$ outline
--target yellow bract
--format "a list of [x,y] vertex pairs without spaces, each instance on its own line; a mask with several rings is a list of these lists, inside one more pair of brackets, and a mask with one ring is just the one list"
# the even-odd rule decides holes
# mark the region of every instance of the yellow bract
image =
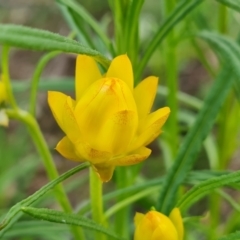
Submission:
[[184,231],[182,219],[180,212],[178,208],[174,208],[170,214],[170,216],[168,217],[156,211],[150,211],[145,215],[137,212],[134,219],[136,228],[134,236],[134,240],[183,240]]
[[2,78],[4,77],[0,75],[0,127],[1,126],[7,127],[9,123],[9,120],[7,115],[4,109],[1,109],[1,107],[2,103],[6,102],[7,98],[6,88],[4,83],[1,79]]
[[7,97],[6,90],[6,88],[2,80],[0,80],[0,104],[5,101],[6,101]]
[[76,71],[76,101],[62,93],[58,92],[48,92],[48,102],[55,118],[59,125],[66,135],[57,145],[56,149],[61,154],[68,159],[76,161],[89,161],[100,177],[102,181],[109,181],[116,166],[126,166],[138,163],[150,156],[151,150],[145,147],[161,133],[161,128],[165,122],[170,112],[168,107],[162,108],[152,113],[150,113],[157,89],[158,81],[157,77],[149,77],[144,80],[134,89],[133,86],[134,81],[131,63],[127,55],[122,55],[114,58],[107,72],[103,76],[100,72],[96,63],[93,58],[85,55],[79,55],[77,58]]

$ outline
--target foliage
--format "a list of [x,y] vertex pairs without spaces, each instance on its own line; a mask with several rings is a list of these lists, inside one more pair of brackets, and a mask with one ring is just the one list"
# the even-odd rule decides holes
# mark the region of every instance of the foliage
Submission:
[[[134,233],[134,212],[139,209],[144,213],[148,212],[153,205],[158,211],[157,215],[167,217],[174,207],[179,209],[184,220],[184,239],[215,239],[224,240],[239,239],[240,205],[239,201],[240,177],[239,165],[240,103],[240,33],[237,27],[239,23],[240,0],[223,0],[209,1],[199,0],[161,1],[127,0],[121,1],[111,0],[93,5],[74,0],[56,0],[53,6],[61,12],[63,20],[68,24],[69,36],[18,24],[6,23],[0,24],[1,64],[0,109],[0,236],[4,239],[80,239],[84,240],[133,239]],[[99,164],[97,158],[92,161],[78,165],[60,175],[58,161],[60,157],[53,149],[59,140],[59,131],[48,132],[41,130],[44,126],[38,120],[38,108],[42,108],[38,96],[49,91],[74,92],[74,77],[53,77],[43,74],[50,61],[56,58],[70,57],[82,54],[92,57],[99,65],[101,77],[113,77],[105,73],[116,56],[127,54],[131,62],[135,87],[148,74],[160,76],[161,85],[152,90],[150,86],[146,86],[149,96],[142,91],[138,98],[138,106],[145,106],[157,88],[157,97],[154,108],[158,109],[165,104],[171,109],[171,113],[161,135],[150,147],[154,151],[148,160],[133,166],[115,164],[116,170],[110,182],[102,184],[93,169],[88,176],[83,170],[91,165],[101,171],[104,163]],[[16,48],[27,55],[29,50],[41,53],[41,57],[35,66],[30,80],[20,81],[12,79],[12,71],[22,72],[16,64],[10,64],[15,58]],[[35,186],[42,167],[48,178],[48,183]],[[117,77],[127,73],[126,65],[117,64]],[[142,222],[139,226],[136,235],[141,239],[146,223]],[[68,115],[68,122],[63,126],[71,128],[73,113],[63,114],[63,118]],[[136,94],[132,85],[128,103]],[[197,90],[183,91],[187,85],[194,86]],[[192,71],[189,82],[184,74],[188,71]],[[146,125],[141,118],[137,130]],[[100,19],[96,7],[103,7]],[[98,140],[99,144],[108,140],[106,136]],[[120,135],[116,142],[120,145],[122,140]],[[176,230],[173,240],[179,240]],[[193,69],[193,64],[197,64],[198,69]],[[45,125],[50,116],[45,116]],[[114,154],[112,161],[118,162]],[[53,106],[57,101],[61,97],[54,99]],[[105,118],[100,116],[94,122]],[[80,145],[77,138],[75,146]],[[149,110],[146,115],[152,116]],[[124,157],[125,152],[119,157]]]

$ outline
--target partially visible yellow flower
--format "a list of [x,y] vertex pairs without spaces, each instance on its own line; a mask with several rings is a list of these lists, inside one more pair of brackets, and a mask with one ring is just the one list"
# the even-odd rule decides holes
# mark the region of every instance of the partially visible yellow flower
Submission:
[[7,96],[5,84],[4,83],[1,79],[2,78],[4,77],[0,75],[0,127],[1,126],[7,127],[9,123],[9,120],[7,115],[4,109],[1,109],[1,104],[5,102],[7,100]]
[[178,208],[174,208],[170,214],[170,216],[168,217],[159,212],[155,211],[150,211],[146,214],[136,213],[134,220],[136,229],[135,232],[134,236],[134,240],[183,240],[184,231],[182,218],[180,212]]
[[4,102],[5,100],[6,102],[7,97],[6,88],[4,83],[0,78],[0,104]]
[[9,123],[9,119],[7,114],[6,113],[4,109],[0,109],[0,126],[8,127]]
[[85,55],[80,55],[77,57],[75,86],[76,90],[76,100],[60,92],[48,92],[48,101],[53,114],[59,125],[66,135],[57,145],[56,149],[61,154],[68,159],[76,161],[89,161],[100,177],[102,181],[110,181],[115,167],[132,165],[140,162],[147,158],[150,154],[151,150],[145,147],[157,137],[161,132],[161,128],[165,122],[170,112],[168,107],[158,109],[157,111],[150,113],[155,96],[159,80],[155,77],[149,77],[144,80],[134,89],[133,86],[134,82],[131,62],[126,54],[114,58],[107,72],[103,76],[100,72],[96,63],[93,58]]

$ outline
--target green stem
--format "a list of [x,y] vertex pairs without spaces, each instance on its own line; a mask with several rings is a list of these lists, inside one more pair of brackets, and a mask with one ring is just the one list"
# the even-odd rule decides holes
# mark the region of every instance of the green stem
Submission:
[[[127,238],[128,236],[129,223],[129,219],[130,207],[128,206],[125,207],[120,210],[121,211],[116,212],[115,217],[115,232],[120,236]],[[129,187],[131,183],[131,169],[126,167],[120,167],[116,169],[117,184],[117,188],[120,189],[124,189],[125,187]],[[121,201],[125,200],[128,195],[124,194],[123,194],[117,198],[118,203],[119,202],[123,202]]]
[[[225,152],[228,151],[224,145],[228,146],[229,145],[225,142],[232,136],[228,136],[228,122],[225,116],[229,116],[229,110],[231,109],[231,105],[229,103],[229,99],[230,95],[228,95],[219,115],[218,130],[217,142],[218,146],[219,164],[218,170],[220,170],[224,169],[225,156],[226,156]],[[212,193],[209,200],[210,202],[211,225],[209,233],[209,238],[211,239],[215,239],[219,236],[219,232],[218,228],[220,223],[220,218],[221,218],[219,209],[221,209],[221,197],[216,193]],[[219,32],[223,34],[227,32],[227,27],[228,23],[227,18],[227,7],[221,4],[219,5],[218,24]]]
[[227,6],[223,5],[224,4],[219,4],[219,13],[218,17],[219,15],[218,22],[218,28],[220,33],[226,33],[228,28],[228,10]]
[[[131,4],[129,6],[127,13],[125,29],[125,36],[124,38],[126,47],[126,51],[130,59],[135,73],[135,71],[137,67],[137,59],[139,52],[139,17],[144,1],[145,0],[133,0]],[[140,79],[135,79],[135,84],[140,81]]]
[[5,85],[7,93],[7,97],[9,102],[12,107],[12,108],[17,109],[17,105],[13,94],[10,80],[9,71],[9,53],[10,47],[5,45],[2,49],[2,65],[3,81]]
[[[7,113],[10,118],[13,118],[19,120],[24,123],[27,127],[32,138],[38,151],[41,156],[48,176],[50,180],[52,180],[58,178],[59,176],[53,160],[48,148],[47,144],[35,119],[31,114],[25,111],[18,109],[16,110],[8,110]],[[55,194],[58,201],[64,210],[64,211],[68,212],[72,212],[72,208],[67,196],[62,185],[60,183],[59,185],[55,187]],[[71,227],[73,233],[75,237],[75,239],[84,239],[84,237],[83,233],[81,229],[76,227]]]
[[40,60],[36,68],[35,69],[32,80],[31,85],[30,105],[29,113],[30,112],[34,117],[35,115],[36,105],[38,86],[39,80],[42,72],[46,65],[51,59],[55,57],[61,53],[60,51],[53,51],[43,56]]
[[123,40],[125,36],[124,35],[123,30],[124,32],[122,9],[122,4],[120,0],[113,0],[112,3],[112,5],[114,13],[114,24],[116,44],[116,51],[117,55],[125,53],[126,49],[124,45],[125,44],[124,40]]
[[[169,135],[172,139],[168,139],[172,154],[172,158],[173,160],[176,155],[178,147],[178,120],[177,122],[178,106],[177,96],[178,88],[178,75],[177,64],[176,47],[174,41],[174,32],[172,29],[166,40],[166,67],[167,75],[166,73],[167,82],[167,86],[169,90],[169,92],[167,98],[167,104],[170,108],[171,109],[171,113],[166,125],[168,129]],[[167,0],[165,1],[166,9],[166,15],[167,15],[173,10],[175,5],[175,1],[173,0]]]
[[[91,167],[90,170],[90,192],[91,202],[92,216],[93,220],[94,220],[99,223],[104,225],[104,219],[105,219],[103,211],[103,207],[102,190],[102,183],[101,181],[94,170]],[[100,233],[96,232],[95,235],[95,239],[100,240],[105,240],[106,238],[106,236]]]
[[226,223],[224,227],[224,231],[223,234],[228,234],[234,231],[238,228],[240,220],[240,215],[239,211],[236,211],[235,209],[235,211],[231,213],[228,217],[228,221]]

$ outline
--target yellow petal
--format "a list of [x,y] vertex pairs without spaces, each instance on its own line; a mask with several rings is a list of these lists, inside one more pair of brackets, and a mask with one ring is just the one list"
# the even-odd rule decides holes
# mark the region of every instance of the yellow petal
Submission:
[[143,219],[145,215],[141,213],[137,212],[136,213],[134,217],[134,221],[135,227],[137,227]]
[[[91,85],[86,93],[80,100],[77,104],[75,111],[75,115],[84,138],[92,147],[102,151],[113,151],[108,147],[109,143],[109,139],[107,143],[102,143],[105,141],[98,135],[103,133],[103,126],[107,125],[111,126],[112,121],[117,121],[119,116],[127,118],[131,115],[133,118],[134,125],[136,121],[134,114],[128,113],[124,115],[124,113],[120,113],[116,116],[115,113],[127,111],[128,112],[133,112],[137,113],[136,106],[132,93],[124,82],[118,79],[110,78],[104,78]],[[110,117],[112,119],[107,123],[106,123]],[[131,131],[128,135],[132,135]]]
[[62,130],[65,131],[64,128],[62,119],[63,117],[64,110],[64,106],[68,96],[60,92],[50,91],[48,91],[48,103],[55,119]]
[[109,68],[106,74],[106,77],[114,78],[118,78],[124,81],[132,91],[133,87],[133,82],[134,84],[133,74],[132,65],[127,55],[125,54],[126,55],[121,55],[113,59]]
[[137,85],[137,86],[134,90],[134,96],[137,106],[139,118],[142,118],[146,116],[146,115],[150,113],[156,94],[158,83],[158,78],[152,76],[145,79]]
[[107,181],[111,180],[114,170],[115,167],[113,166],[109,166],[105,164],[96,164],[91,166],[93,167],[93,168],[96,172],[100,178],[102,182],[109,182]]
[[63,107],[64,113],[63,111],[62,122],[64,130],[65,133],[71,142],[75,145],[76,142],[81,141],[81,133],[75,117],[74,112],[74,101],[68,96]]
[[84,159],[80,157],[76,154],[74,146],[71,142],[67,137],[63,137],[59,142],[56,147],[56,149],[61,155],[67,159],[74,161],[84,161]]
[[161,239],[168,240],[178,240],[178,235],[176,230],[173,224],[169,218],[163,214],[159,212],[155,211],[151,211],[147,213],[146,216],[151,222],[152,228],[154,229],[153,234],[151,240],[157,240]]
[[98,137],[98,141],[97,145],[98,145],[100,149],[108,149],[108,151],[113,153],[115,155],[119,154],[126,151],[137,129],[138,124],[138,120],[137,113],[133,111],[129,111],[125,110],[116,113],[109,117],[103,125],[99,132]]
[[86,141],[79,141],[74,143],[75,148],[78,154],[79,155],[80,155],[85,159],[92,163],[93,164],[97,164],[101,163],[106,162],[111,158],[112,154],[108,152],[104,151],[98,150],[89,145]]
[[159,226],[154,232],[152,236],[151,240],[158,240],[162,239],[167,240],[178,240],[178,236],[176,230],[174,228],[160,224]]
[[184,232],[184,230],[182,218],[181,214],[178,208],[174,208],[171,212],[169,216],[170,219],[174,225],[177,231],[178,235],[178,240],[183,240]]
[[0,126],[8,127],[9,123],[9,119],[7,113],[6,115],[6,111],[3,109],[1,110],[0,108]]
[[151,238],[153,233],[153,229],[154,231],[151,221],[145,216],[144,216],[137,226],[134,234],[134,240],[149,240],[153,239]]
[[81,98],[88,87],[95,81],[96,81],[101,78],[101,74],[95,61],[93,58],[86,55],[78,55],[76,65],[75,83],[76,95],[76,99],[77,101]]
[[[5,101],[6,101],[7,97],[7,94],[5,85],[3,81],[1,79],[0,82],[0,104]],[[3,78],[3,76],[0,76],[0,78]]]
[[112,164],[116,166],[127,166],[136,164],[141,162],[147,158],[148,158],[151,153],[151,150],[145,147],[141,147],[130,154],[126,156],[117,158],[116,159],[112,159],[109,163],[110,164]]
[[170,113],[170,109],[168,107],[164,107],[148,115],[145,120],[141,121],[138,132],[138,134],[130,147],[129,151],[139,148],[141,146],[145,146],[152,142],[161,132],[162,127],[166,121]]

